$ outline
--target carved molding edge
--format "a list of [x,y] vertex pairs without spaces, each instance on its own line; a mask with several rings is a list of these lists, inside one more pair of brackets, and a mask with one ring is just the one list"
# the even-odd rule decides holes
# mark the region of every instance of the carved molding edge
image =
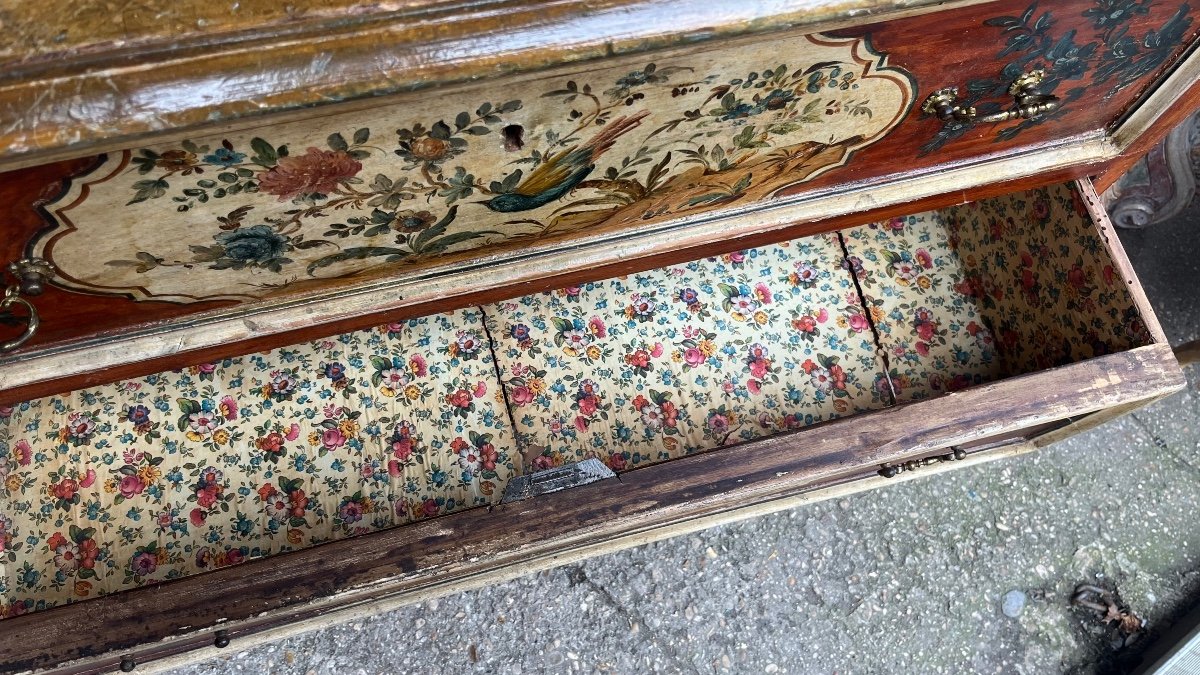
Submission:
[[1171,218],[1186,208],[1195,197],[1200,176],[1200,111],[1174,130],[1103,194],[1103,198],[1114,224],[1123,228],[1143,228]]

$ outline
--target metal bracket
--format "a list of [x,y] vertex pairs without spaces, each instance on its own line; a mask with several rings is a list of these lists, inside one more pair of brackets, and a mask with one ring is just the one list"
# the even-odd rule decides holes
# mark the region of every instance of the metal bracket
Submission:
[[968,455],[961,448],[953,447],[950,453],[916,459],[893,465],[884,465],[877,473],[886,478],[892,478],[904,472],[911,472],[920,468],[945,462],[954,461],[963,459]]
[[615,477],[615,473],[598,459],[592,458],[579,462],[537,472],[529,475],[512,478],[506,488],[500,504],[523,500]]

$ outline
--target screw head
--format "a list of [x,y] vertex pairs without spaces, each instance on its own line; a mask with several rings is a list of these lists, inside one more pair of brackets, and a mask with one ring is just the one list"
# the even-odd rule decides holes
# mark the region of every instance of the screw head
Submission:
[[132,657],[127,656],[122,658],[120,662],[119,667],[122,672],[130,672],[134,671],[136,667],[136,663]]

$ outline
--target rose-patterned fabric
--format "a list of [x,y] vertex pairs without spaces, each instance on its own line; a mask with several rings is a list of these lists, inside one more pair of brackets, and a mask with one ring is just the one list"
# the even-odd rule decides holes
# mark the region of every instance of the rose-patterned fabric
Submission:
[[[1151,338],[1073,187],[1059,186],[1022,193],[456,312],[420,318],[254,355],[0,408],[0,618],[42,609],[497,501],[511,476],[595,456],[621,471],[854,413],[1146,344]],[[877,358],[877,346],[890,360],[890,378]]]
[[515,468],[507,452],[515,446],[479,310],[466,310],[408,321],[313,342],[0,409],[0,616],[10,616],[388,527],[497,500]]
[[1148,344],[1152,341],[1123,278],[1115,268],[1078,192],[1069,183],[1016,193],[947,209],[945,213],[951,245],[964,263],[965,277],[957,291],[976,300],[984,317],[992,327],[1006,371],[1011,375],[1048,368]]
[[527,469],[538,470],[594,456],[621,471],[889,404],[885,379],[876,359],[873,337],[835,235],[822,235],[775,245],[485,306],[484,310]]
[[886,358],[897,402],[919,400],[1003,377],[1003,366],[997,355],[992,334],[980,314],[976,299],[959,291],[966,274],[955,250],[950,246],[948,230],[941,211],[932,211],[841,231],[847,255],[847,263],[856,276]]
[[1069,183],[1032,190],[843,230],[848,265],[854,270],[883,349],[888,357],[891,382],[898,402],[918,400],[984,382],[1074,362],[1150,343],[1151,339],[1125,283],[1116,270],[1078,192]]

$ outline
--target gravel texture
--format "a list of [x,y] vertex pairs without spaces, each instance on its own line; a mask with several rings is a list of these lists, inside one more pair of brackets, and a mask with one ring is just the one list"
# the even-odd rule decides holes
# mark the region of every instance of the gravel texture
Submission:
[[[179,675],[230,673],[675,673],[1009,673],[1110,672],[1130,666],[1141,648],[1200,597],[1200,531],[1195,520],[1200,489],[1200,375],[1192,368],[1189,390],[1032,455],[1023,456],[711,529],[282,640],[177,669]],[[1200,207],[1174,222],[1121,235],[1173,341],[1200,338]],[[1067,604],[1073,590],[1082,581],[1112,588],[1147,624],[1147,638],[1121,649],[1094,617]]]

